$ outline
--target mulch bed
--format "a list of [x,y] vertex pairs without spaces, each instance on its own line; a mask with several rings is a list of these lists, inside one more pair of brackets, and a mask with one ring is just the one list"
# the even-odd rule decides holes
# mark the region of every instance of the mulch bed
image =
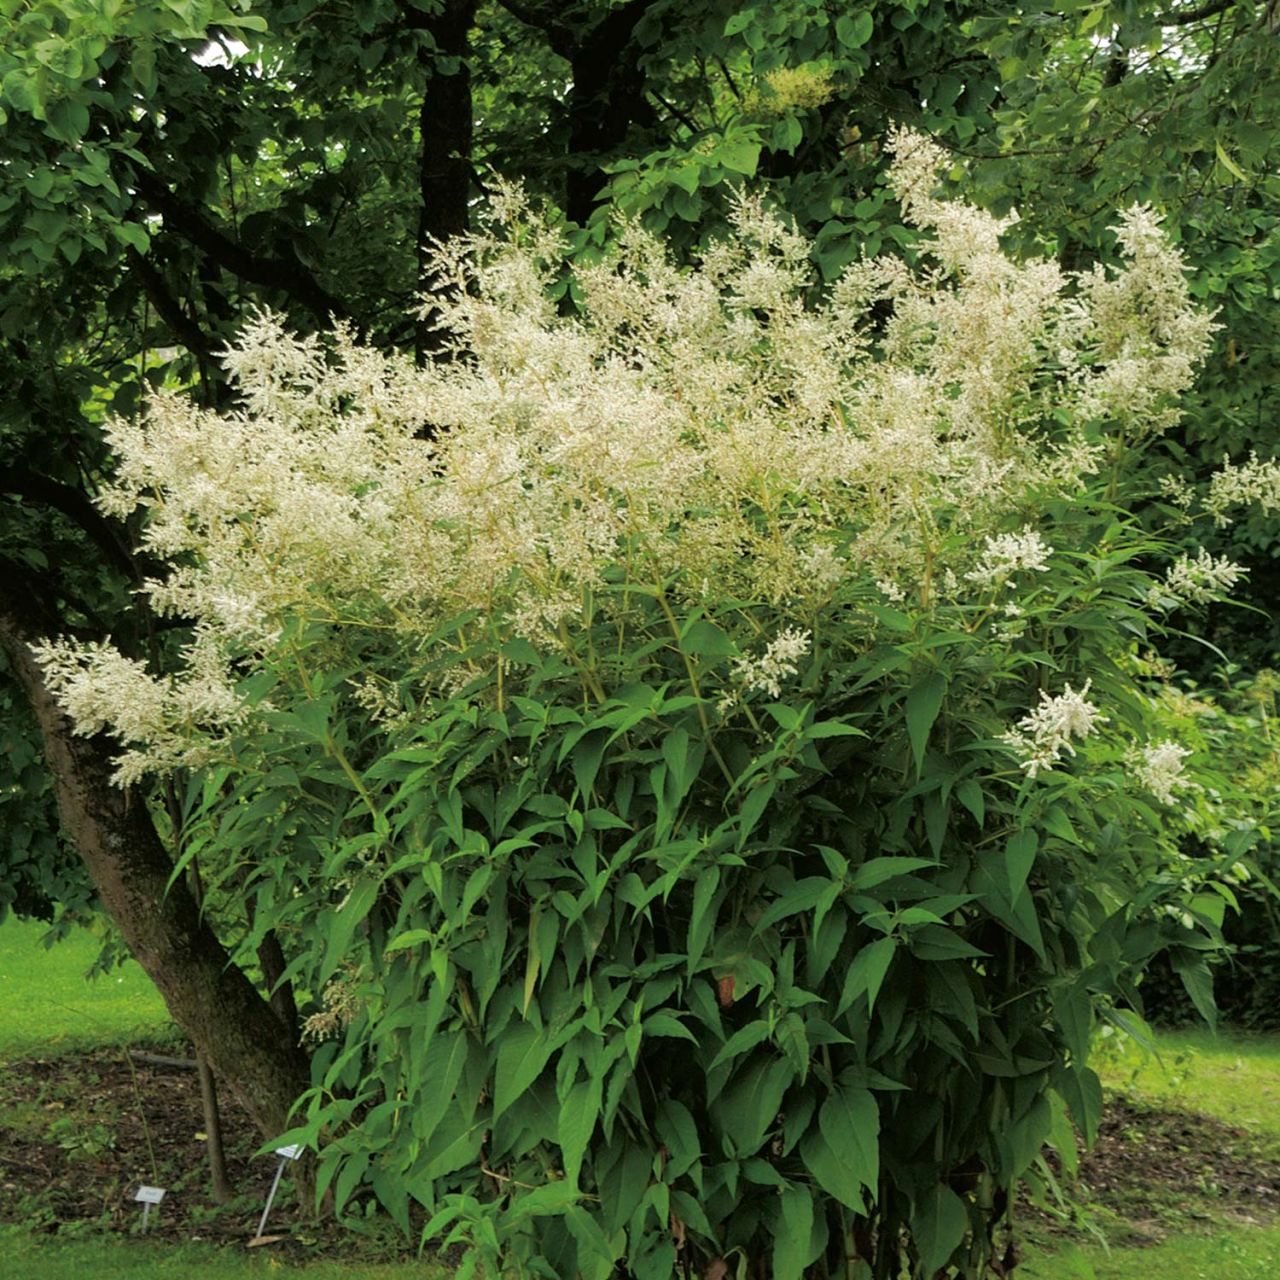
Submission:
[[[1209,1207],[1225,1216],[1257,1222],[1272,1220],[1280,1210],[1280,1161],[1261,1156],[1250,1133],[1206,1116],[1141,1105],[1123,1097],[1109,1098],[1095,1149],[1081,1161],[1080,1179],[1091,1199],[1118,1210],[1131,1219],[1166,1217],[1176,1207],[1191,1208],[1191,1216],[1209,1216]],[[1207,1212],[1196,1213],[1196,1204]]]
[[[237,1198],[228,1206],[217,1206],[211,1196],[198,1076],[194,1069],[149,1062],[139,1055],[152,1051],[118,1049],[12,1064],[0,1068],[0,1222],[23,1222],[37,1230],[55,1231],[70,1223],[93,1223],[106,1231],[137,1231],[142,1207],[132,1199],[141,1184],[164,1186],[168,1194],[158,1213],[152,1209],[152,1233],[161,1237],[245,1242],[254,1234],[276,1166],[273,1157],[253,1155],[260,1142],[244,1110],[228,1089],[218,1091],[227,1168]],[[298,1216],[286,1172],[268,1226],[268,1233],[291,1230]],[[181,1054],[171,1046],[153,1051],[159,1055]],[[314,1235],[318,1229],[308,1221],[305,1230]]]

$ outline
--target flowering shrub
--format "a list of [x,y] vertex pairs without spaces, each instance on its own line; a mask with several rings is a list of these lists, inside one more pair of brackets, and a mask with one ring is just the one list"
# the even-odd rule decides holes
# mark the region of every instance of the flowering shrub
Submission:
[[[1087,1060],[1095,1016],[1124,1023],[1149,956],[1178,945],[1189,989],[1209,1008],[1202,955],[1223,922],[1210,765],[1173,742],[1145,648],[1158,642],[1167,615],[1231,586],[1228,566],[1183,559],[1126,513],[1148,493],[1138,461],[1171,423],[1212,325],[1190,307],[1179,261],[1145,208],[1121,219],[1119,268],[1074,275],[1001,253],[1002,221],[934,193],[941,154],[922,138],[896,135],[893,181],[906,216],[922,231],[919,266],[874,258],[819,291],[805,242],[749,197],[738,205],[735,234],[685,271],[633,225],[601,261],[574,269],[575,316],[548,300],[564,254],[555,233],[504,192],[489,232],[441,250],[452,291],[439,313],[457,357],[424,369],[361,347],[345,332],[300,341],[262,314],[227,357],[242,407],[219,418],[174,395],[112,434],[120,466],[104,507],[145,511],[144,543],[174,568],[147,588],[154,606],[192,620],[191,641],[171,674],[151,673],[108,648],[49,647],[46,673],[86,733],[106,725],[121,737],[120,781],[190,768],[186,844],[246,911],[248,947],[270,927],[287,941],[293,979],[325,1000],[307,1026],[320,1045],[293,1139],[319,1147],[320,1184],[342,1208],[372,1195],[404,1226],[467,1245],[466,1273],[667,1279],[674,1272],[875,1277],[1005,1274],[1017,1259],[1008,1212],[1015,1183],[1052,1193],[1046,1141],[1069,1163],[1097,1126],[1102,1093]],[[1234,487],[1265,499],[1254,472]]]

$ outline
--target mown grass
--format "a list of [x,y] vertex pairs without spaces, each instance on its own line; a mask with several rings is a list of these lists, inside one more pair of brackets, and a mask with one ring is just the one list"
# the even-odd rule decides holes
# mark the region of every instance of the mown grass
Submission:
[[49,1056],[77,1048],[119,1044],[153,1036],[170,1025],[163,1001],[141,968],[132,961],[109,973],[87,981],[85,975],[100,951],[100,941],[91,931],[80,929],[48,950],[40,944],[48,926],[10,919],[0,929],[0,1038],[0,1062],[36,1055]]
[[1280,1226],[1243,1226],[1202,1235],[1178,1234],[1157,1245],[1106,1249],[1103,1245],[1073,1246],[1032,1257],[1016,1272],[1020,1280],[1275,1280],[1280,1273]]
[[429,1261],[393,1264],[324,1260],[300,1262],[271,1253],[266,1247],[252,1252],[191,1243],[179,1244],[96,1237],[82,1240],[33,1237],[13,1228],[0,1228],[0,1274],[8,1280],[267,1280],[271,1277],[305,1276],[307,1280],[445,1280],[449,1273]]
[[[1124,1040],[1101,1045],[1097,1062],[1109,1092],[1123,1094],[1137,1104],[1211,1116],[1243,1132],[1239,1145],[1256,1153],[1260,1161],[1280,1159],[1280,1036],[1224,1031],[1217,1033],[1206,1028],[1159,1032],[1154,1052]],[[1113,1242],[1154,1229],[1168,1234],[1156,1243],[1108,1245],[1082,1237],[1033,1252],[1019,1272],[1027,1280],[1250,1280],[1276,1280],[1280,1275],[1280,1223],[1235,1222],[1196,1187],[1186,1186],[1177,1193],[1177,1202],[1162,1207],[1161,1221],[1128,1222],[1121,1205],[1097,1208],[1096,1219]]]
[[1207,1028],[1160,1032],[1156,1055],[1129,1042],[1103,1048],[1099,1058],[1105,1083],[1143,1102],[1210,1115],[1261,1138],[1274,1157],[1280,1158],[1280,1036],[1227,1031],[1215,1033]]

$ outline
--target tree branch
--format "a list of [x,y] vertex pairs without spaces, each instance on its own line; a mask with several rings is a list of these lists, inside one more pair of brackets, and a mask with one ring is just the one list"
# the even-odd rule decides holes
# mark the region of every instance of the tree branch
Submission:
[[[475,16],[476,0],[445,0],[439,12],[429,14],[402,4],[406,25],[429,34],[431,41],[419,47],[418,60],[426,79],[419,119],[420,150],[419,163],[420,210],[417,231],[418,285],[429,297],[440,285],[432,266],[437,242],[464,234],[468,230],[474,118],[468,60],[470,53],[469,33]],[[420,364],[440,349],[442,336],[425,317],[415,328],[416,355]],[[449,59],[456,65],[446,73],[441,72],[440,60]]]
[[608,12],[577,44],[571,57],[572,87],[569,108],[570,133],[565,211],[570,219],[583,225],[590,217],[600,185],[599,160],[623,142],[632,124],[653,122],[657,117],[645,93],[645,79],[632,43],[637,24],[659,0],[633,0]]
[[578,43],[572,30],[562,22],[554,12],[549,12],[533,4],[523,3],[518,0],[500,0],[501,6],[519,21],[540,31],[545,35],[553,52],[567,61],[571,61]]
[[138,567],[118,537],[112,525],[93,505],[83,492],[46,476],[15,466],[0,467],[0,492],[9,493],[29,502],[57,510],[80,528],[106,555],[112,564],[129,578],[136,581],[141,577]]
[[1156,18],[1156,25],[1163,26],[1189,25],[1217,15],[1239,4],[1241,0],[1208,0],[1208,2],[1195,9],[1189,10],[1173,10]]
[[307,309],[319,320],[326,322],[334,318],[349,318],[350,314],[346,306],[322,287],[306,268],[299,263],[253,254],[231,239],[208,219],[204,211],[187,203],[168,189],[167,185],[152,173],[139,169],[132,179],[135,188],[146,203],[164,218],[166,227],[192,244],[232,274],[246,281],[282,292]]
[[29,701],[43,736],[46,762],[53,776],[63,831],[79,853],[107,911],[120,928],[130,951],[159,989],[173,1018],[187,1031],[199,1051],[233,1087],[265,1138],[272,1138],[287,1128],[289,1109],[310,1080],[306,1056],[285,1034],[276,1016],[228,954],[197,907],[183,877],[172,878],[173,864],[154,827],[147,804],[112,783],[112,748],[103,736],[80,737],[51,693],[31,647],[49,634],[47,623],[33,609],[31,600],[0,582],[0,649]]
[[212,358],[213,348],[202,330],[182,309],[180,304],[169,291],[159,271],[149,258],[130,246],[125,252],[131,269],[136,274],[153,306],[179,342],[194,354],[205,359]]

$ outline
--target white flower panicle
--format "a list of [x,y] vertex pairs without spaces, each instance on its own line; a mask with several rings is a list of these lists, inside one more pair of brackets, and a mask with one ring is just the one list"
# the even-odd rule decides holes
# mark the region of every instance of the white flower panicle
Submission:
[[1224,556],[1214,557],[1202,546],[1194,558],[1183,553],[1166,571],[1164,586],[1168,593],[1183,603],[1203,604],[1225,597],[1246,574],[1248,570]]
[[[174,567],[144,589],[155,609],[195,621],[197,641],[178,674],[158,680],[121,657],[63,642],[45,652],[50,674],[86,725],[108,726],[130,746],[128,772],[169,768],[243,722],[233,673],[256,664],[306,621],[365,624],[420,643],[460,617],[557,647],[587,614],[619,607],[600,588],[619,565],[640,566],[684,602],[701,602],[708,582],[718,598],[759,601],[808,626],[816,607],[870,582],[947,584],[1044,570],[1050,551],[1033,528],[1005,534],[1029,492],[1072,494],[1117,432],[1126,437],[1162,430],[1209,326],[1190,306],[1178,256],[1147,212],[1133,212],[1122,226],[1123,266],[1073,280],[1049,260],[1014,261],[1000,249],[1004,221],[936,193],[937,175],[949,161],[930,141],[895,132],[889,178],[909,219],[926,232],[919,270],[889,256],[857,262],[824,291],[815,288],[810,244],[755,196],[732,209],[733,231],[687,268],[636,223],[619,226],[614,248],[597,262],[574,264],[581,313],[566,318],[552,298],[566,255],[560,232],[508,187],[495,191],[489,227],[438,249],[445,290],[433,313],[445,345],[467,357],[426,366],[360,346],[348,328],[300,340],[270,313],[257,313],[224,357],[239,403],[218,415],[175,393],[154,396],[144,420],[109,427],[118,472],[101,505],[120,517],[142,508],[145,550]],[[794,669],[804,631],[792,628],[735,674],[745,685],[773,692]],[[936,518],[960,535],[938,552]],[[449,681],[449,653],[434,653],[435,668]]]
[[799,660],[809,652],[811,636],[807,631],[789,628],[779,634],[758,658],[742,657],[733,660],[733,673],[738,682],[749,692],[763,692],[774,698],[781,697],[782,680],[797,674]]
[[1176,791],[1192,785],[1183,775],[1183,761],[1193,753],[1170,740],[1166,740],[1145,746],[1131,757],[1131,765],[1134,776],[1140,785],[1152,793],[1158,800],[1167,805],[1174,803]]
[[1224,456],[1222,469],[1212,476],[1205,504],[1206,509],[1221,528],[1231,522],[1231,508],[1257,503],[1266,514],[1280,509],[1280,461],[1273,459],[1260,460],[1254,452],[1246,463],[1235,465]]
[[965,575],[968,580],[983,584],[1001,583],[1018,571],[1045,572],[1049,567],[1048,561],[1053,550],[1033,528],[1027,526],[1017,533],[1006,533],[986,538],[984,547],[976,567]]
[[1021,766],[1028,777],[1035,778],[1041,770],[1050,768],[1060,760],[1064,754],[1075,755],[1073,740],[1084,741],[1096,727],[1108,719],[1086,698],[1092,681],[1087,681],[1082,689],[1075,692],[1068,683],[1061,694],[1053,696],[1041,691],[1041,704],[1001,737],[1022,757]]
[[188,667],[183,679],[153,676],[142,663],[124,656],[109,644],[85,643],[74,645],[63,642],[35,646],[33,651],[44,672],[47,684],[83,737],[108,729],[128,748],[117,757],[114,778],[119,786],[134,784],[148,773],[204,764],[211,754],[210,738],[243,722],[244,708],[228,676],[222,654],[206,632],[199,632],[186,652]]

